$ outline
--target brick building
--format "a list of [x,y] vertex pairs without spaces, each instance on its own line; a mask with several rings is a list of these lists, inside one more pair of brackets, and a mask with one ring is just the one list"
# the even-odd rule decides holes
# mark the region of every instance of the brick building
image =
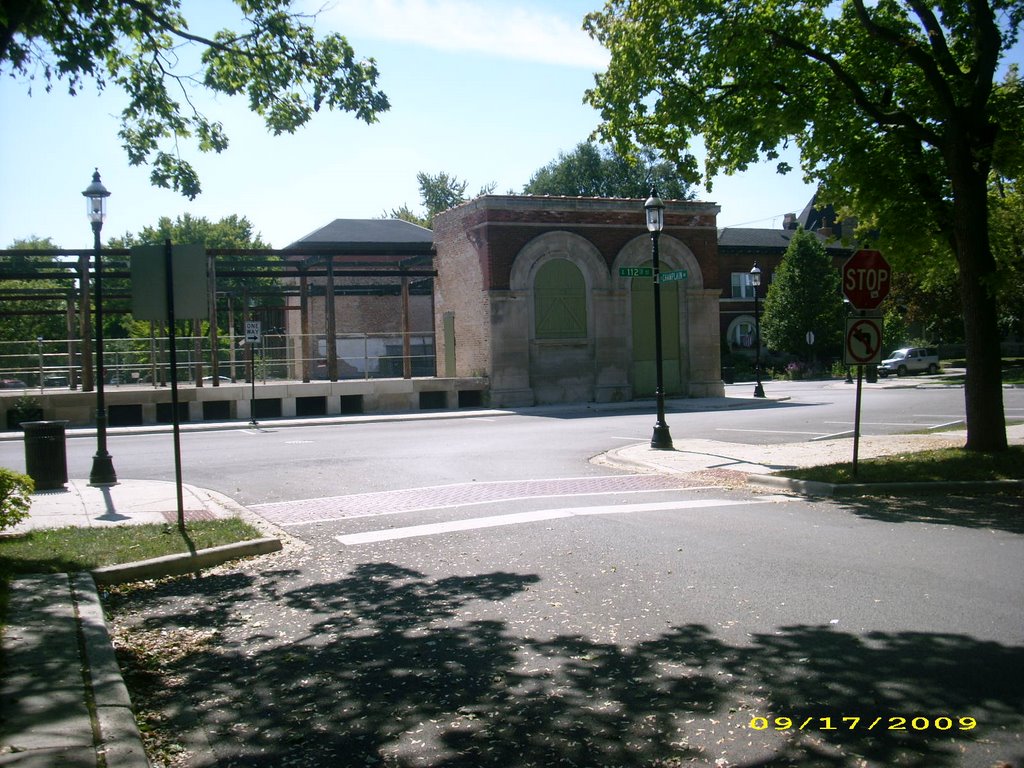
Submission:
[[762,284],[758,295],[762,301],[794,233],[799,228],[812,232],[819,238],[838,270],[856,248],[843,243],[842,239],[852,242],[855,220],[847,219],[838,225],[832,206],[814,207],[816,201],[813,197],[800,214],[787,214],[784,218],[782,228],[727,228],[720,230],[718,237],[718,260],[722,285],[720,319],[720,330],[723,343],[732,351],[752,350],[754,346],[755,313],[752,289],[749,282],[750,270],[756,260],[762,272]]
[[[437,275],[434,304],[439,376],[487,376],[493,406],[511,406],[567,402],[611,402],[653,395],[655,388],[653,293],[651,279],[620,277],[619,268],[652,264],[651,238],[645,227],[643,200],[485,195],[441,214],[433,220]],[[697,396],[721,395],[719,301],[722,291],[717,254],[716,204],[667,200],[659,251],[662,271],[687,270],[688,279],[661,285],[665,392],[670,395]]]

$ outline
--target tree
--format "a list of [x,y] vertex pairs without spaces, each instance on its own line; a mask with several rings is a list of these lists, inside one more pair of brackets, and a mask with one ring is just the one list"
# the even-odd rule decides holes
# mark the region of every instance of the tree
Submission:
[[[255,231],[251,222],[244,216],[230,215],[213,222],[204,217],[195,217],[187,213],[173,221],[168,217],[161,217],[155,227],[145,227],[137,234],[126,233],[124,237],[110,240],[110,248],[130,248],[137,245],[161,245],[169,238],[173,244],[202,244],[209,249],[269,249],[270,245],[263,241],[261,234]],[[273,267],[267,263],[281,261],[278,257],[269,255],[253,256],[231,256],[232,261],[243,266],[250,272],[265,272],[267,276],[227,277],[218,276],[218,291],[240,294],[246,290],[258,290],[276,286],[277,282]]]
[[[840,275],[820,240],[814,235],[801,229],[795,232],[779,265],[775,271],[764,300],[761,327],[763,341],[768,348],[804,357],[806,350],[810,349],[810,356],[825,355],[838,355],[842,347],[844,310],[842,299]],[[805,338],[809,331],[814,333],[814,344],[809,348]]]
[[[193,167],[177,153],[180,144],[193,137],[200,151],[222,152],[229,144],[222,125],[197,110],[192,96],[197,87],[228,95],[246,94],[251,110],[261,116],[273,135],[294,132],[323,107],[347,111],[369,124],[390,107],[386,96],[376,88],[378,72],[373,59],[358,61],[346,38],[334,33],[318,39],[306,16],[292,11],[292,0],[235,0],[246,24],[239,32],[224,29],[207,36],[192,32],[178,0],[13,0],[0,9],[0,69],[31,82],[40,73],[48,91],[58,81],[65,81],[72,96],[90,79],[101,90],[111,84],[123,89],[129,100],[121,115],[121,137],[131,165],[150,164],[153,185],[173,188],[192,200],[202,191]],[[184,47],[200,48],[200,73],[196,73]],[[185,106],[171,92],[179,92]]]
[[[66,299],[47,298],[43,296],[66,295],[72,290],[69,282],[46,278],[36,267],[59,265],[55,257],[13,254],[8,268],[17,273],[29,275],[38,271],[39,276],[28,279],[2,279],[0,287],[6,295],[0,303],[0,315],[4,321],[0,325],[0,341],[25,343],[25,354],[36,354],[35,340],[38,336],[50,340],[67,338],[66,315]],[[9,247],[12,251],[57,249],[51,238],[33,238],[15,240]],[[73,263],[67,262],[68,272],[73,269]]]
[[660,159],[654,150],[647,148],[638,149],[638,158],[633,160],[618,154],[608,146],[600,147],[592,142],[582,142],[571,154],[560,153],[557,159],[535,172],[523,190],[523,194],[621,198],[646,197],[652,186],[656,187],[660,196],[666,199],[692,199],[694,195],[688,183],[681,178],[672,164]]
[[[469,183],[443,172],[433,175],[420,171],[417,175],[422,203],[426,211],[425,216],[418,216],[404,204],[398,209],[394,209],[384,217],[405,220],[426,228],[432,228],[433,218],[440,213],[468,201],[465,193]],[[490,194],[496,186],[492,183],[481,188],[477,196]]]
[[865,227],[878,231],[897,268],[912,270],[923,249],[911,247],[936,232],[958,271],[967,353],[966,407],[969,450],[1002,450],[1006,447],[995,287],[1002,280],[989,240],[988,180],[992,168],[1019,162],[1024,119],[1019,85],[994,83],[1000,61],[1017,40],[1024,13],[1024,2],[1011,0],[924,3],[917,0],[803,2],[772,0],[610,0],[603,11],[589,15],[584,26],[612,53],[611,63],[586,98],[603,113],[599,134],[624,150],[632,144],[657,147],[692,179],[700,176],[688,142],[701,134],[707,150],[704,175],[740,171],[759,159],[772,159],[792,141],[799,149],[805,178],[821,183],[822,196],[842,210],[856,213]]
[[417,214],[410,209],[407,204],[403,204],[400,208],[394,209],[389,213],[385,212],[382,218],[388,218],[397,219],[409,222],[425,228],[430,228],[430,221],[426,218]]
[[997,178],[993,181],[991,199],[991,215],[994,251],[996,259],[1003,267],[1003,277],[998,284],[1000,316],[1000,326],[1007,334],[1014,335],[1020,340],[1024,340],[1024,191],[1020,180]]

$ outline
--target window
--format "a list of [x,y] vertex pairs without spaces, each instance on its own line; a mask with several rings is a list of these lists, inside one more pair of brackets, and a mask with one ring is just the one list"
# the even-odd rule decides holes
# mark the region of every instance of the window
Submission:
[[728,341],[731,347],[736,348],[753,348],[756,339],[755,332],[755,325],[753,320],[748,318],[741,318],[733,323],[728,332]]
[[750,274],[747,272],[733,272],[731,275],[731,297],[738,299],[754,299],[753,287],[750,283]]
[[537,270],[534,285],[535,331],[537,339],[567,339],[587,337],[587,309],[586,284],[582,273],[576,265],[566,259],[551,259]]

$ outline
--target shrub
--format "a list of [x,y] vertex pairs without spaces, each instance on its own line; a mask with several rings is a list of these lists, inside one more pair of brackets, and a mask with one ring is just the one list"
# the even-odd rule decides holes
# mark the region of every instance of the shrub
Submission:
[[30,496],[34,489],[34,481],[29,477],[6,468],[0,467],[0,531],[11,527],[28,517],[31,504]]

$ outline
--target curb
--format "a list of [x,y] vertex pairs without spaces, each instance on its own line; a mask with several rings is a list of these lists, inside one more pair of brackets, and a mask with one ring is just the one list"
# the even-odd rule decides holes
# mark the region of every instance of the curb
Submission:
[[837,497],[866,496],[890,494],[910,494],[916,492],[953,492],[958,491],[997,492],[1002,490],[1024,488],[1024,480],[962,481],[867,483],[834,484],[815,481],[807,481],[779,476],[750,474],[747,478],[748,484],[788,490],[810,496],[823,497]]
[[182,553],[129,563],[98,568],[92,571],[92,577],[97,585],[112,585],[141,580],[148,580],[197,572],[202,568],[212,567],[234,559],[280,551],[283,543],[277,538],[263,538],[199,550],[194,553]]
[[97,753],[108,768],[150,768],[130,698],[115,654],[93,577],[87,573],[70,574],[72,588],[82,641],[84,660],[88,670],[87,679],[91,703],[90,710],[97,733]]

